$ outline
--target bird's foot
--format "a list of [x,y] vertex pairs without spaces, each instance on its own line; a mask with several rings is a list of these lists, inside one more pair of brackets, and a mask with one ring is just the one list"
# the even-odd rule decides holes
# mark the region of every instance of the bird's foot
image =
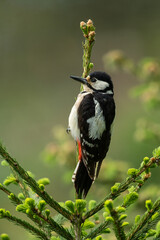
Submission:
[[69,126],[66,130],[66,131],[68,134],[72,131],[71,130]]

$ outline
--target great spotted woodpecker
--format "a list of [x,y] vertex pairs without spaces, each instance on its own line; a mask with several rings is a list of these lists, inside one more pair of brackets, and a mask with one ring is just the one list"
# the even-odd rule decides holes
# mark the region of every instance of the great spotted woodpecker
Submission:
[[78,160],[79,160],[71,180],[74,182],[76,192],[80,198],[83,196],[85,198],[91,186],[94,181],[98,176],[102,162],[106,155],[108,151],[110,143],[111,137],[111,126],[115,116],[115,103],[113,97],[114,94],[113,89],[113,84],[109,75],[104,72],[97,71],[90,74],[85,78],[75,76],[71,76],[71,78],[83,84],[84,91],[80,92],[75,103],[72,108],[69,117],[69,127],[68,129],[78,145],[79,153]]

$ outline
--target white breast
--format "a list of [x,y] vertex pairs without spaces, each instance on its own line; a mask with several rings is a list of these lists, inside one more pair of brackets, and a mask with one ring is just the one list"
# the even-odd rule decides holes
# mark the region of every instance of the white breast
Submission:
[[106,127],[105,124],[105,120],[103,114],[103,112],[98,101],[94,99],[95,107],[95,116],[92,117],[87,120],[87,121],[89,124],[89,137],[93,139],[97,139],[95,138],[101,139],[101,137]]

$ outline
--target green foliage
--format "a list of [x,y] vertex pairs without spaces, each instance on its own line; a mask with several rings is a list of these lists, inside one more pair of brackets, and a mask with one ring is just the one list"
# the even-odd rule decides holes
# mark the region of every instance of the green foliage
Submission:
[[46,203],[44,200],[40,200],[38,206],[39,211],[41,212],[45,209]]
[[153,207],[153,204],[151,200],[146,200],[146,201],[145,205],[148,211],[151,211]]
[[20,204],[16,207],[16,211],[26,213],[26,211],[28,207],[24,204]]
[[24,200],[25,198],[24,194],[23,193],[19,193],[18,196],[19,199]]
[[124,197],[124,200],[123,205],[126,207],[130,206],[131,204],[135,203],[135,202],[138,198],[138,193],[136,192],[132,192],[130,193]]
[[48,185],[50,182],[49,178],[42,178],[37,181],[38,184]]
[[156,237],[160,237],[160,221],[159,221],[156,226]]
[[114,186],[111,187],[111,192],[114,193],[118,191],[120,184],[121,183],[115,183]]
[[75,206],[75,208],[78,214],[82,214],[85,210],[86,206],[86,200],[80,199],[76,199]]
[[155,158],[159,158],[160,156],[160,147],[159,147],[155,149],[154,148],[153,154],[154,159]]
[[121,206],[118,206],[116,210],[118,211],[116,212],[122,213],[126,211],[126,208]]
[[68,209],[69,210],[73,213],[75,212],[75,204],[70,200],[69,200],[65,202],[65,205]]
[[90,229],[95,227],[95,223],[91,222],[93,221],[86,220],[82,225],[82,229],[85,230]]
[[17,180],[12,173],[11,175],[10,173],[10,176],[6,176],[8,177],[4,180],[3,184],[7,186],[11,184],[11,183],[15,184],[19,184],[17,182]]
[[1,160],[1,165],[4,166],[8,166],[9,164],[8,165],[7,161],[3,160],[2,162]]
[[[159,228],[158,226],[160,206],[160,200],[155,201],[154,203],[150,200],[146,200],[145,205],[147,210],[140,218],[140,215],[136,215],[134,225],[128,221],[128,210],[138,199],[138,191],[140,190],[139,186],[143,186],[150,175],[150,171],[153,165],[159,166],[160,157],[158,148],[153,151],[153,157],[149,158],[145,157],[138,169],[128,169],[128,176],[124,182],[120,183],[115,183],[111,188],[111,192],[99,204],[94,200],[87,201],[83,199],[76,199],[75,202],[69,200],[64,203],[59,204],[45,192],[44,188],[40,189],[40,185],[44,185],[38,181],[37,182],[31,177],[18,165],[13,158],[11,158],[5,150],[1,146],[0,150],[1,156],[6,159],[11,166],[16,166],[13,172],[13,176],[16,176],[15,171],[20,174],[23,180],[19,186],[23,191],[23,184],[27,184],[27,189],[26,187],[27,194],[21,192],[17,196],[6,188],[1,183],[0,188],[4,193],[8,194],[9,198],[16,206],[17,212],[21,212],[27,216],[31,220],[36,223],[36,227],[23,220],[19,219],[11,214],[10,212],[0,208],[0,219],[7,219],[24,228],[32,233],[42,239],[53,239],[61,236],[66,239],[74,239],[76,232],[74,231],[75,225],[79,226],[81,233],[81,239],[98,239],[96,238],[104,239],[103,236],[112,232],[108,225],[113,225],[113,230],[117,239],[134,239],[140,236],[144,239],[154,236],[159,236]],[[46,209],[47,205],[55,209],[59,214],[53,218],[49,209]],[[113,201],[122,194],[126,193],[124,197],[119,199],[119,205]],[[53,230],[59,236],[57,237],[53,236],[52,235]],[[131,224],[130,230],[126,231],[126,226],[130,226]],[[19,180],[15,177],[17,183]],[[68,220],[70,223],[68,226]]]
[[[74,225],[80,221],[81,234],[85,238],[95,239],[104,234],[109,234],[111,230],[108,227],[110,223],[113,227],[117,239],[127,239],[127,236],[133,236],[131,235],[139,236],[140,232],[144,233],[145,238],[158,234],[158,230],[152,228],[148,229],[147,225],[153,222],[156,223],[159,219],[159,212],[160,203],[158,200],[153,204],[151,200],[146,200],[146,205],[147,210],[141,218],[139,215],[135,216],[135,222],[128,235],[125,231],[125,227],[129,225],[129,221],[123,221],[128,217],[127,210],[130,206],[135,203],[138,198],[139,184],[143,185],[146,181],[147,176],[150,174],[150,170],[153,164],[159,165],[160,158],[159,153],[159,148],[153,151],[153,157],[149,158],[145,157],[138,169],[129,169],[128,172],[129,177],[126,178],[125,182],[121,183],[115,183],[111,188],[111,193],[98,205],[95,200],[91,200],[88,204],[86,200],[76,198],[75,203],[69,200],[62,204],[54,204],[54,209],[70,220]],[[31,231],[31,226],[27,223],[16,218],[8,211],[0,208],[0,217],[5,218],[21,225],[26,229],[39,236],[44,238],[44,233],[46,239],[50,239],[51,232],[54,231],[59,235],[67,239],[73,239],[72,224],[67,230],[61,225],[62,223],[65,227],[66,221],[57,222],[50,217],[50,210],[46,208],[47,204],[51,204],[45,196],[45,190],[39,188],[40,184],[34,185],[37,183],[30,177],[29,184],[27,190],[29,197],[25,197],[22,193],[17,196],[13,193],[9,192],[2,184],[0,189],[9,194],[9,198],[17,205],[16,210],[25,214],[36,223],[37,227],[41,228],[41,223],[47,231],[49,235],[41,231],[41,229],[34,228]],[[114,207],[114,199],[126,190],[127,188],[129,193],[126,193],[120,205]],[[103,208],[104,223],[101,219],[98,212]],[[3,155],[3,151],[1,151],[2,156],[5,157],[7,152]],[[66,207],[69,211],[67,213],[64,207]],[[22,177],[26,180],[25,173]],[[14,170],[19,172],[20,175],[19,168]],[[9,157],[13,163],[14,160]],[[140,230],[137,226],[141,226]],[[42,198],[38,196],[41,194]],[[43,190],[43,193],[40,191]],[[32,190],[31,192],[30,186]]]
[[143,162],[144,160],[144,164],[147,164],[149,162],[149,158],[148,157],[144,157]]
[[58,237],[53,236],[49,239],[52,240],[60,240],[60,238]]
[[[26,198],[25,201],[25,205],[29,206],[32,210],[35,206],[35,200],[31,198]],[[40,202],[39,201],[39,203],[40,203]]]
[[39,187],[42,192],[43,192],[45,187],[44,188],[44,184],[39,184]]
[[102,236],[98,236],[97,238],[96,236],[96,240],[103,240]]
[[112,199],[108,199],[110,200],[106,200],[104,204],[104,205],[106,209],[109,213],[113,210],[113,203]]
[[138,171],[138,170],[134,168],[130,168],[130,170],[129,168],[127,174],[133,177],[136,176],[136,175]]
[[137,224],[140,220],[140,215],[137,215],[135,218],[135,224]]
[[129,222],[123,222],[121,226],[124,227],[129,225]]
[[82,31],[83,35],[85,39],[85,42],[83,44],[83,72],[82,76],[85,77],[89,74],[89,72],[93,67],[93,63],[90,62],[91,55],[91,51],[95,40],[95,28],[91,19],[89,19],[86,24],[83,20],[80,24],[80,27]]
[[3,233],[4,234],[1,234],[0,238],[1,236],[1,240],[10,240],[9,236],[7,234]]
[[0,218],[3,218],[5,215],[5,209],[2,209],[1,207],[0,212]]
[[96,205],[97,204],[95,200],[90,200],[89,203],[89,207],[88,205],[89,210],[92,210]]
[[45,212],[47,218],[49,218],[50,214],[50,210],[48,209],[46,209]]

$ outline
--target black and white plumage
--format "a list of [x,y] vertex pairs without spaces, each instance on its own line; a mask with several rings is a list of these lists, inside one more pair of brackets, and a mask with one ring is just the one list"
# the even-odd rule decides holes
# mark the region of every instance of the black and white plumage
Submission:
[[87,194],[91,186],[94,181],[98,176],[99,172],[102,162],[106,155],[108,151],[110,143],[111,137],[111,126],[115,116],[115,105],[113,97],[114,94],[113,89],[113,85],[110,76],[104,72],[93,72],[85,78],[71,76],[71,78],[80,82],[83,84],[84,91],[80,92],[74,105],[69,116],[69,129],[73,137],[78,144],[79,152],[79,160],[73,175],[72,180],[74,182],[76,191],[79,197],[86,197]]

